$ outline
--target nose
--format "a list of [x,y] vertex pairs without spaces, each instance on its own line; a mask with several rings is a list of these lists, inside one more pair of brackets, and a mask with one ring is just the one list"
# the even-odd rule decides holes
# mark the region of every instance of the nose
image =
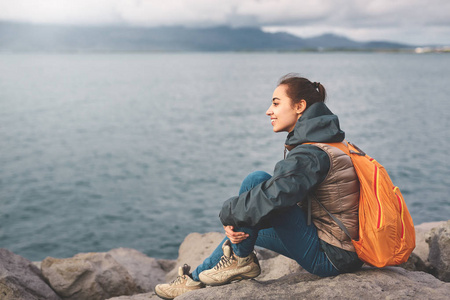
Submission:
[[273,114],[273,110],[272,112],[271,108],[270,106],[266,112],[266,115],[271,116]]

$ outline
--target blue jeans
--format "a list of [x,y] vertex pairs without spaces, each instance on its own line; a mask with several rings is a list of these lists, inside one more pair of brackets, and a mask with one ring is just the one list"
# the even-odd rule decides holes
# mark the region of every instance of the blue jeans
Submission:
[[[271,250],[290,258],[294,260],[306,270],[311,273],[322,277],[339,275],[339,272],[331,263],[321,248],[316,228],[314,224],[308,226],[305,213],[299,206],[295,205],[286,211],[273,217],[270,221],[272,227],[264,229],[245,227],[235,229],[235,231],[245,232],[249,234],[248,238],[238,244],[232,244],[233,253],[240,257],[247,257],[253,250],[255,245]],[[194,280],[199,281],[198,275],[203,271],[213,268],[220,260],[223,254],[222,245],[228,238],[225,238],[207,259],[193,271],[192,276]],[[252,173],[245,178],[241,186],[239,193],[240,194],[271,178],[270,174],[260,171]]]

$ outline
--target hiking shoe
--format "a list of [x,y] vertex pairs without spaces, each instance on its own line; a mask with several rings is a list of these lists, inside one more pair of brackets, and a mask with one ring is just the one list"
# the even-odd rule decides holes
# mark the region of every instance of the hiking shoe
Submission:
[[178,272],[179,276],[169,284],[158,284],[155,288],[155,292],[158,297],[165,299],[172,299],[189,291],[195,290],[205,287],[201,282],[195,281],[189,276],[189,272],[190,268],[186,263],[183,267],[179,267]]
[[260,266],[256,256],[253,252],[248,256],[242,258],[235,255],[232,251],[230,241],[228,240],[222,245],[223,253],[224,253],[219,263],[214,268],[200,272],[199,277],[201,282],[207,285],[221,285],[229,283],[236,280],[248,279],[257,277],[261,272]]

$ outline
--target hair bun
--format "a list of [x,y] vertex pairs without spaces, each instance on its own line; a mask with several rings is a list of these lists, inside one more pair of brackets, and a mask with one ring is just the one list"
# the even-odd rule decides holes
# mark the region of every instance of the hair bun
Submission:
[[280,78],[277,86],[283,85],[287,86],[286,92],[288,97],[295,103],[299,103],[301,100],[305,100],[307,104],[307,107],[317,102],[325,102],[326,96],[326,91],[323,85],[318,82],[313,82],[308,79],[301,77],[297,74],[293,73],[289,73]]

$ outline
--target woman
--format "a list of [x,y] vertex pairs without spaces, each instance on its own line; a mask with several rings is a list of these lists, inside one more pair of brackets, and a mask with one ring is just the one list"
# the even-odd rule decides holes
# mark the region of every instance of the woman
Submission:
[[165,299],[171,299],[185,292],[198,289],[208,285],[221,285],[236,280],[257,277],[260,273],[259,263],[253,251],[255,245],[272,250],[295,260],[306,270],[321,277],[332,276],[359,269],[363,263],[358,258],[350,239],[331,218],[322,206],[343,222],[353,239],[358,239],[358,217],[359,183],[350,158],[339,149],[321,143],[344,142],[344,132],[340,130],[338,118],[325,105],[326,90],[322,85],[294,75],[289,74],[281,78],[273,94],[272,103],[266,113],[270,118],[274,132],[289,132],[284,146],[289,152],[285,159],[276,164],[273,176],[261,171],[252,173],[243,181],[239,195],[228,200],[224,203],[220,213],[220,218],[227,236],[208,258],[190,274],[188,265],[179,269],[179,277],[169,284],[161,284],[155,287],[156,294]]

